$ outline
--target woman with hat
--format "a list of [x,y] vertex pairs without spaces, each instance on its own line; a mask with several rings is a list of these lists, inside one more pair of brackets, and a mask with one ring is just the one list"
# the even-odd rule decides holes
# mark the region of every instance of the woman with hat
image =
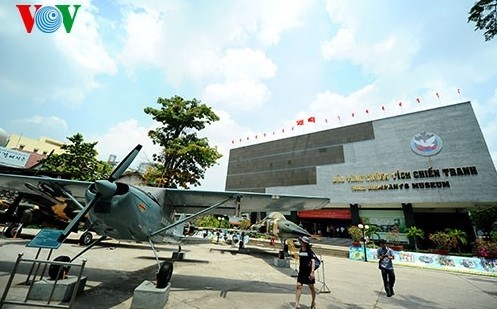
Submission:
[[316,297],[316,293],[314,285],[315,283],[315,255],[311,249],[311,244],[309,238],[305,236],[300,238],[301,247],[299,254],[299,270],[297,279],[296,294],[296,301],[295,308],[300,308],[300,300],[302,289],[304,284],[308,285],[310,289],[312,299],[310,309],[316,309],[316,302],[315,304]]

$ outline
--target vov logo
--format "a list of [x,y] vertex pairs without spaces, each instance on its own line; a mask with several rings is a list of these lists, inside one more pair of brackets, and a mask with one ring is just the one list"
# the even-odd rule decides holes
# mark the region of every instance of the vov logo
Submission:
[[[62,22],[67,33],[71,32],[78,10],[81,5],[73,5],[74,11],[72,17],[69,11],[70,5],[43,6],[39,4],[29,5],[31,4],[20,4],[15,7],[17,7],[24,23],[27,33],[31,33],[35,23],[39,30],[45,33],[52,33],[58,30],[62,24]],[[31,13],[31,7],[34,7],[34,13]]]

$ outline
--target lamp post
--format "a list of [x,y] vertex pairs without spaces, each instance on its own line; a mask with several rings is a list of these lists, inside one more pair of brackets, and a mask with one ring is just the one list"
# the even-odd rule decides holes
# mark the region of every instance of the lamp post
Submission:
[[362,234],[363,250],[364,254],[364,261],[367,262],[366,242],[365,233],[365,231],[370,228],[369,227],[368,225],[358,224],[358,226],[361,230]]

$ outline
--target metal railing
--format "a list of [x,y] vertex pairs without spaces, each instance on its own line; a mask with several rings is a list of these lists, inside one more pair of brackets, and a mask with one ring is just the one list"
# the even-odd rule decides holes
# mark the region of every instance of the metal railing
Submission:
[[[40,307],[57,308],[71,308],[78,292],[83,271],[87,260],[84,258],[81,264],[66,262],[43,260],[37,259],[39,255],[39,251],[35,259],[23,259],[23,253],[19,253],[13,269],[9,278],[7,285],[0,301],[0,309],[6,304]],[[38,281],[41,281],[47,265],[59,265],[58,272],[55,280],[51,281],[53,284],[47,301],[35,301],[29,299],[31,293],[39,271],[42,264],[44,265],[43,270]],[[60,284],[59,279],[62,272],[65,267],[79,267],[79,271],[76,282],[71,295],[69,302],[65,304],[62,302],[58,304],[52,304],[57,285]],[[20,263],[32,263],[31,270],[25,282],[29,287],[26,296],[23,301],[13,299],[9,300],[7,298],[8,294],[18,270]],[[32,273],[36,267],[36,270],[32,277],[31,282],[30,280]]]

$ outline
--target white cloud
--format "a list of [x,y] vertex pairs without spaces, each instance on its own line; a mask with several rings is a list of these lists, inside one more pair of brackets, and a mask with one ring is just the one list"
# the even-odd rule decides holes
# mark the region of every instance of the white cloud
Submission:
[[31,117],[17,120],[17,121],[26,125],[29,126],[37,125],[38,126],[43,126],[56,129],[67,130],[68,126],[66,121],[58,117],[54,116],[48,116],[50,117],[36,115]]
[[108,129],[103,135],[90,137],[89,140],[98,141],[96,148],[99,154],[99,159],[103,160],[107,160],[111,154],[117,156],[117,161],[122,160],[136,145],[141,144],[143,147],[141,151],[131,166],[136,167],[141,162],[152,162],[152,155],[159,152],[160,147],[154,145],[148,136],[148,131],[154,129],[140,126],[136,119],[130,119],[116,124]]
[[204,101],[210,102],[214,104],[237,109],[240,110],[250,110],[262,106],[270,97],[269,89],[263,83],[256,83],[249,81],[235,81],[231,82],[227,82],[222,84],[211,84],[206,87],[204,96]]
[[[155,65],[161,68],[168,82],[178,85],[186,78],[205,78],[221,72],[216,69],[226,54],[229,61],[229,52],[234,52],[236,56],[245,57],[236,48],[256,39],[260,47],[267,47],[278,43],[283,32],[301,25],[300,17],[312,2],[299,0],[293,1],[274,1],[270,3],[263,1],[253,1],[249,2],[241,1],[229,1],[223,6],[222,19],[208,13],[215,12],[219,14],[219,7],[195,2],[195,8],[190,7],[191,3],[187,2],[165,2],[159,6],[157,2],[145,1],[139,3],[126,1],[121,1],[129,5],[124,18],[125,44],[119,58],[131,73],[142,65]],[[240,63],[239,71],[247,78],[251,78],[250,69],[247,64]],[[223,71],[227,74],[232,74],[236,71]],[[261,78],[257,73],[255,79]]]
[[224,78],[224,82],[220,83],[211,83],[206,86],[203,97],[207,102],[211,102],[222,106],[245,110],[250,110],[261,106],[269,100],[270,96],[270,92],[267,86],[262,83],[262,80],[270,78],[274,76],[276,72],[276,67],[270,59],[260,50],[242,49],[237,50],[228,50],[224,57],[217,59],[212,69],[206,68],[206,74],[219,75]]
[[[20,16],[13,4],[10,9],[6,9],[6,2],[0,2],[0,11],[5,9],[13,14],[7,14],[5,23],[9,25],[11,31],[5,32],[0,31],[0,40],[6,40],[11,44],[2,44],[2,80],[0,84],[0,96],[11,96],[22,97],[26,101],[46,104],[55,102],[61,106],[72,108],[82,103],[90,91],[94,90],[97,85],[96,78],[100,75],[112,75],[117,72],[117,68],[112,58],[108,53],[101,39],[97,22],[94,15],[96,9],[90,0],[64,2],[70,6],[70,13],[74,13],[72,5],[77,4],[81,5],[76,15],[71,33],[67,33],[63,25],[55,32],[50,34],[42,33],[35,25],[32,33],[27,33]],[[60,2],[48,1],[43,3],[43,6],[53,5]]]
[[[97,23],[95,16],[96,8],[92,5],[90,0],[77,2],[81,5],[76,15],[72,30],[69,34],[62,30],[55,32],[55,41],[59,49],[72,64],[76,65],[79,69],[87,72],[91,77],[99,74],[113,75],[117,73],[117,68],[114,61],[106,50],[99,32],[99,23]],[[74,15],[74,10],[70,8],[70,13]]]

